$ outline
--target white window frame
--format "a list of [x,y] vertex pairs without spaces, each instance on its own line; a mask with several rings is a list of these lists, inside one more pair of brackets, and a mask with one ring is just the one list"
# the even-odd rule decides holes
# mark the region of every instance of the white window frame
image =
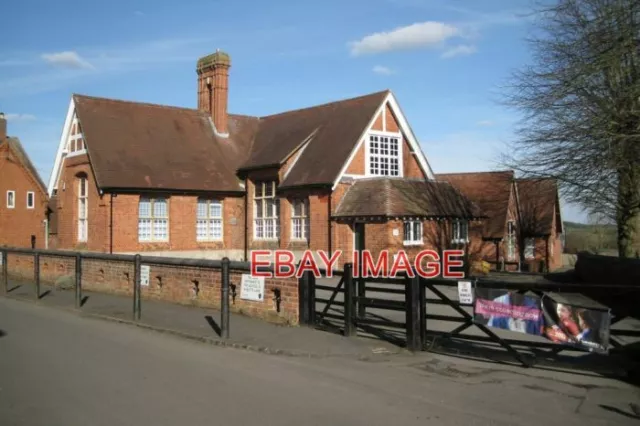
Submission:
[[[27,209],[34,209],[35,207],[35,192],[33,191],[28,191],[27,194],[26,199],[26,203]],[[31,203],[29,203],[30,198],[31,196]]]
[[[465,244],[469,242],[469,221],[461,219],[457,219],[452,222],[452,237],[451,241],[455,244]],[[467,235],[461,235],[465,233]],[[462,232],[464,229],[464,233]]]
[[[254,240],[278,240],[280,235],[279,222],[279,201],[276,196],[276,181],[262,181],[256,183],[254,187],[253,212],[254,212],[253,229],[253,234]],[[270,212],[267,206],[267,201],[273,201],[272,208]],[[271,185],[271,194],[267,195],[267,188]],[[272,232],[267,232],[268,227]]]
[[[88,180],[86,176],[82,176],[78,178],[78,215],[77,242],[86,242],[88,239]],[[82,190],[83,186],[84,181],[84,194]],[[82,207],[84,203],[84,208]]]
[[[13,190],[8,190],[6,194],[6,205],[8,209],[14,209],[15,207],[15,196],[16,198],[15,191]],[[11,200],[12,202],[10,204],[10,194],[11,196]]]
[[[414,246],[423,244],[423,234],[424,230],[423,226],[423,222],[419,220],[408,220],[403,222],[403,244],[406,246]],[[419,234],[420,238],[418,239],[415,238],[416,228],[419,228]],[[407,228],[408,232],[409,239],[405,238],[407,237]]]
[[[83,134],[80,130],[80,125],[77,119],[78,118],[74,118],[71,127],[72,129],[75,124],[77,133],[73,135],[70,134],[68,138],[65,150],[67,158],[82,155],[87,153],[86,143],[83,138]],[[81,140],[83,148],[80,150],[75,149],[78,140]],[[73,144],[74,149],[71,151],[71,145]]]
[[[308,199],[293,199],[291,202],[291,240],[296,241],[308,241],[310,233],[309,208],[309,204]],[[296,216],[296,206],[301,204],[301,214]]]
[[516,223],[512,220],[507,221],[507,260],[511,261],[515,260],[516,254]]
[[[169,220],[170,214],[169,197],[150,197],[144,196],[139,198],[138,209],[138,240],[140,243],[144,243],[169,242],[170,226]],[[157,216],[155,212],[155,205],[161,202],[164,202],[166,209],[166,216]],[[149,224],[149,238],[141,238],[141,225],[143,221],[147,221]],[[143,216],[140,208],[143,202],[149,202],[149,216]],[[166,229],[166,237],[156,237],[156,229],[160,227],[161,223]]]
[[[198,198],[196,209],[196,241],[200,242],[217,241],[222,241],[224,236],[223,207],[223,201],[218,199]],[[213,206],[219,206],[219,215],[213,215],[211,210]],[[200,213],[200,207],[203,203],[205,207],[205,214],[203,217]],[[219,236],[214,236],[214,231],[219,228]],[[204,230],[204,235],[201,234],[200,230]]]
[[535,259],[535,238],[525,238],[524,241],[524,253],[525,259]]
[[[365,152],[365,176],[369,177],[373,176],[404,177],[403,162],[403,156],[404,140],[401,132],[368,131],[365,137],[366,138],[364,142],[366,147]],[[378,153],[372,153],[371,141],[372,137],[377,137],[394,138],[398,140],[398,152],[397,156],[398,164],[398,175],[396,176],[391,174],[391,159],[397,157],[390,154],[382,154],[379,146],[378,149]],[[373,157],[389,159],[389,174],[373,173],[371,165],[372,156]],[[379,163],[378,171],[382,171]]]

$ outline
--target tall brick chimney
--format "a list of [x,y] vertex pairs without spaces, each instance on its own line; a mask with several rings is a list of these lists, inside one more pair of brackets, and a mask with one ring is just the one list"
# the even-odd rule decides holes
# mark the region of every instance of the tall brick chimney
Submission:
[[198,109],[210,113],[217,131],[220,135],[228,135],[228,113],[227,109],[228,99],[228,75],[231,64],[230,58],[228,54],[217,49],[216,53],[200,58],[197,63],[198,85]]
[[0,112],[0,142],[4,140],[7,136],[7,121],[6,121],[4,113]]

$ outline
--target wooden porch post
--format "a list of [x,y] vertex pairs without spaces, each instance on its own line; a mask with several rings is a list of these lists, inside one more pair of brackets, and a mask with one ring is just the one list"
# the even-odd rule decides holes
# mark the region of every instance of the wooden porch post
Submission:
[[499,254],[499,241],[497,240],[495,241],[496,253],[496,270],[500,271]]

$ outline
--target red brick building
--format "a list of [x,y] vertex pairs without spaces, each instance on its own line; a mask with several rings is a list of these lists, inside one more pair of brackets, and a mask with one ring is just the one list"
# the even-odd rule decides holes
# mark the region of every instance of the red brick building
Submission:
[[532,271],[545,270],[548,264],[550,271],[562,267],[562,238],[563,228],[557,183],[552,179],[516,179],[513,170],[506,171],[441,174],[436,175],[436,179],[448,182],[458,189],[470,200],[475,203],[487,219],[479,223],[472,224],[469,231],[470,239],[468,249],[472,259],[488,261],[508,270],[526,269]]
[[[198,109],[189,109],[75,95],[71,99],[49,187],[51,198],[51,246],[66,249],[84,249],[108,252],[151,252],[185,256],[247,258],[249,250],[283,248],[299,252],[306,249],[341,250],[350,253],[354,247],[356,223],[367,222],[366,247],[371,250],[427,247],[430,241],[425,237],[434,223],[465,222],[478,218],[477,209],[447,183],[434,182],[434,175],[394,95],[388,91],[263,117],[236,115],[227,113],[229,56],[220,51],[197,61]],[[359,182],[366,180],[385,188],[385,203],[395,205],[395,210],[364,217],[349,216],[345,194],[355,193]],[[389,184],[389,182],[430,182],[431,199],[455,199],[437,208],[421,203],[411,205],[409,194],[417,194],[415,184]]]
[[21,144],[18,138],[7,136],[7,122],[4,115],[0,113],[0,246],[31,247],[33,236],[36,248],[44,248],[46,243],[46,223],[47,193],[46,188],[33,164]]

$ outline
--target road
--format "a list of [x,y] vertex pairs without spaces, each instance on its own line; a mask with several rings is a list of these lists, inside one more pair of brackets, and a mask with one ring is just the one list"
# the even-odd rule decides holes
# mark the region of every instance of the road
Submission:
[[561,381],[556,373],[537,377],[511,371],[468,366],[462,372],[426,356],[385,358],[378,362],[366,362],[343,358],[314,359],[276,356],[218,347],[125,325],[87,318],[69,312],[0,297],[0,426],[185,425],[324,425],[533,425],[548,424],[577,425],[638,424],[628,405],[639,400],[637,389],[617,382],[600,379],[569,378]]

